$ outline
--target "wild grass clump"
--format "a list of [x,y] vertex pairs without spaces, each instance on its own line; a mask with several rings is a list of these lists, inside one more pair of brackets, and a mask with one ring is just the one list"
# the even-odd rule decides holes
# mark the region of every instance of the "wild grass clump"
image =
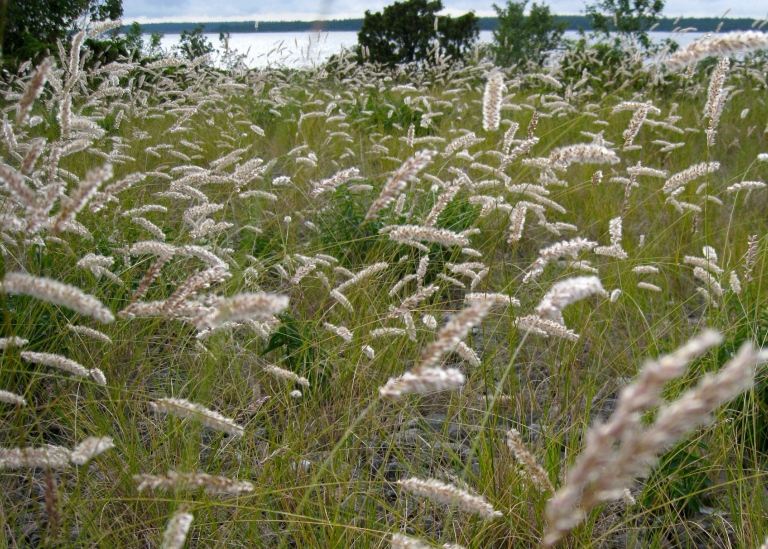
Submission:
[[339,59],[303,70],[220,71],[197,61],[163,60],[147,64],[125,59],[84,70],[83,34],[37,67],[24,66],[3,84],[0,178],[0,303],[4,318],[0,338],[0,481],[5,542],[8,546],[207,546],[309,547],[554,546],[759,546],[765,539],[768,381],[760,366],[766,359],[766,179],[768,175],[767,74],[763,32],[713,37],[638,67],[630,55],[623,67],[577,73],[554,61],[544,69],[501,69],[482,59],[454,64],[443,58],[393,71]]

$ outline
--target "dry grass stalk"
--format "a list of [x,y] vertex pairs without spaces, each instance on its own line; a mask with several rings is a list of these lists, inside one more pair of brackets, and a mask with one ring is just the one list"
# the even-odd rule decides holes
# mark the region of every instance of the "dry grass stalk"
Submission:
[[748,283],[754,280],[752,272],[757,261],[757,254],[759,245],[759,241],[757,235],[750,235],[748,239],[748,248],[744,258],[744,279],[746,283]]
[[390,545],[391,549],[431,549],[432,546],[426,544],[415,538],[399,533],[391,534]]
[[193,419],[212,429],[224,432],[234,437],[243,436],[245,432],[243,427],[221,414],[196,403],[191,402],[184,399],[168,398],[163,398],[149,404],[152,410],[157,413],[170,414],[183,418],[188,418]]
[[54,233],[61,232],[69,221],[73,220],[76,214],[83,209],[88,202],[95,194],[103,182],[112,177],[113,173],[113,169],[111,164],[106,164],[98,168],[92,169],[87,172],[85,177],[62,205],[61,209],[52,224],[52,229]]
[[667,66],[674,70],[678,70],[687,66],[694,64],[700,60],[712,56],[729,56],[744,52],[768,49],[768,34],[755,31],[736,31],[713,37],[709,35],[695,41],[671,55],[667,62]]
[[495,304],[495,300],[473,300],[469,306],[453,316],[449,322],[439,331],[435,340],[429,344],[422,355],[418,369],[429,368],[435,365],[443,355],[454,350],[474,326],[478,325],[488,315]]
[[579,252],[590,250],[596,246],[595,242],[589,241],[580,237],[577,237],[568,241],[562,241],[540,250],[539,257],[527,270],[522,283],[526,283],[539,277],[544,271],[544,267],[549,263],[564,256],[568,256],[576,259]]
[[554,495],[555,489],[546,471],[536,460],[525,444],[519,432],[515,429],[511,429],[507,434],[507,442],[508,446],[515,456],[518,461],[523,465],[528,475],[540,490],[549,492]]
[[520,329],[529,331],[537,335],[544,337],[552,335],[572,341],[578,341],[579,337],[573,330],[569,329],[559,321],[546,319],[536,315],[529,315],[516,318],[513,324]]
[[161,545],[161,549],[182,549],[185,544],[188,532],[194,518],[192,514],[185,512],[177,512],[168,520]]
[[503,74],[498,71],[493,71],[488,78],[485,88],[483,99],[483,129],[486,131],[494,131],[498,130],[500,121],[500,115],[503,96],[505,89]]
[[27,90],[18,103],[17,108],[16,125],[22,127],[25,123],[34,102],[40,95],[45,85],[49,72],[54,65],[53,58],[47,57],[39,64],[30,79],[27,85]]
[[334,288],[338,292],[342,292],[350,287],[371,276],[385,269],[390,265],[386,262],[379,262],[365,268],[353,276],[353,277]]
[[379,196],[369,209],[365,217],[364,222],[377,217],[379,211],[384,208],[396,198],[402,191],[407,183],[415,179],[419,172],[429,164],[434,156],[435,152],[430,150],[423,150],[418,152],[412,157],[407,160],[392,176],[384,186]]
[[467,246],[471,243],[466,236],[446,229],[439,229],[432,227],[428,227],[413,225],[404,225],[394,227],[389,230],[389,238],[394,241],[406,243],[416,242],[420,241],[438,243],[446,247],[453,246]]
[[[697,386],[685,393],[677,400],[661,408],[654,422],[643,430],[640,411],[659,403],[661,389],[665,383],[682,375],[691,360],[723,340],[716,332],[704,332],[673,354],[645,365],[635,382],[626,387],[621,393],[616,411],[607,423],[595,425],[587,434],[585,448],[567,477],[567,482],[550,501],[547,508],[548,530],[544,542],[547,547],[558,542],[564,534],[580,522],[588,511],[597,504],[622,497],[625,487],[652,465],[660,451],[694,428],[709,422],[716,407],[733,398],[753,383],[754,365],[768,360],[768,352],[754,350],[750,344],[744,345],[735,357],[716,374],[704,376]],[[615,443],[620,440],[622,445],[616,450]]]
[[573,163],[607,163],[614,164],[619,162],[620,160],[616,153],[602,145],[594,144],[577,144],[575,145],[561,147],[552,152],[548,158],[548,163],[551,168],[559,170],[564,170]]
[[88,437],[76,446],[71,453],[71,462],[77,465],[83,465],[95,457],[110,449],[116,447],[111,437],[105,436],[103,437]]
[[30,342],[28,340],[15,336],[7,337],[0,338],[0,350],[2,350],[11,347],[21,347],[26,345]]
[[258,293],[245,293],[236,295],[230,298],[223,299],[218,303],[213,311],[198,318],[196,322],[198,329],[214,328],[226,322],[245,320],[255,318],[270,318],[286,309],[289,303],[289,297],[260,292]]
[[445,369],[429,367],[422,367],[412,372],[407,372],[401,376],[389,379],[387,383],[378,390],[383,398],[394,401],[399,399],[408,394],[420,394],[458,389],[465,382],[465,376],[457,369]]
[[38,468],[45,469],[62,470],[70,468],[70,451],[66,448],[60,446],[50,445],[40,447],[12,448],[0,448],[0,470],[8,470],[31,469]]
[[264,365],[262,368],[265,372],[275,377],[286,380],[292,381],[300,385],[308,387],[310,386],[309,380],[293,372],[274,365]]
[[704,162],[692,166],[674,175],[667,180],[662,188],[662,191],[667,194],[671,194],[677,189],[688,182],[694,179],[716,171],[720,168],[720,162],[712,162],[708,163]]
[[316,184],[310,192],[310,196],[314,198],[327,191],[333,190],[342,184],[348,181],[359,177],[360,173],[359,169],[352,167],[338,172],[330,178],[324,180]]
[[443,504],[453,505],[467,512],[479,515],[483,519],[490,520],[502,516],[502,512],[496,511],[483,497],[473,495],[452,485],[444,483],[435,479],[427,479],[412,478],[396,482],[407,491],[415,495],[429,498]]
[[21,406],[27,406],[27,401],[23,397],[12,392],[3,390],[0,390],[0,402],[3,402],[9,404]]
[[461,188],[460,184],[456,183],[449,186],[440,196],[424,222],[423,226],[428,227],[433,227],[436,223],[439,216],[445,208],[453,199]]
[[598,277],[594,276],[586,276],[584,277],[574,277],[555,283],[545,295],[535,309],[537,313],[543,318],[562,322],[562,310],[570,304],[590,296],[604,291],[603,287]]
[[77,326],[67,323],[67,329],[71,332],[86,336],[101,341],[105,343],[112,343],[111,338],[102,332],[85,326]]
[[138,483],[137,491],[141,492],[146,489],[153,490],[193,490],[203,488],[208,494],[216,494],[239,495],[253,492],[255,488],[253,483],[220,476],[216,476],[203,473],[182,473],[170,471],[165,476],[145,475],[134,475],[133,480]]
[[21,358],[29,362],[40,364],[70,373],[77,377],[87,377],[91,374],[89,370],[77,362],[57,354],[23,351],[20,354]]

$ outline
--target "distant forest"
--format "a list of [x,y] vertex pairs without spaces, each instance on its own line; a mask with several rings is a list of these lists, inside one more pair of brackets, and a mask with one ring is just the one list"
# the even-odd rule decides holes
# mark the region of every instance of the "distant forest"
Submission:
[[[183,31],[190,31],[202,24],[205,33],[247,33],[342,31],[358,32],[361,28],[363,19],[345,19],[347,20],[258,22],[254,21],[228,22],[147,23],[140,26],[145,33],[179,34]],[[671,18],[661,19],[655,30],[669,32],[676,28],[694,28],[700,32],[715,31],[722,22],[721,32],[736,30],[750,30],[756,20],[749,18],[682,18],[678,20]],[[586,17],[582,15],[558,16],[558,20],[567,20],[568,30],[591,29]],[[496,17],[479,17],[480,30],[494,30],[499,22]],[[129,27],[125,25],[120,32],[126,32]]]

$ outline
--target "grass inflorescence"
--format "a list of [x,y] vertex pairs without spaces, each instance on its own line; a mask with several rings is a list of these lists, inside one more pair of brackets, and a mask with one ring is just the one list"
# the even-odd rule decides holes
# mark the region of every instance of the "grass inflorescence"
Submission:
[[764,32],[716,36],[638,67],[634,59],[575,75],[555,59],[544,68],[498,68],[478,54],[461,63],[439,58],[391,71],[342,57],[305,69],[221,70],[193,60],[84,62],[83,35],[37,66],[25,65],[4,82],[0,174],[0,308],[0,476],[3,537],[7,546],[156,546],[353,547],[718,546],[758,547],[766,538],[767,380],[759,365],[766,360],[766,178],[768,174],[767,64]]

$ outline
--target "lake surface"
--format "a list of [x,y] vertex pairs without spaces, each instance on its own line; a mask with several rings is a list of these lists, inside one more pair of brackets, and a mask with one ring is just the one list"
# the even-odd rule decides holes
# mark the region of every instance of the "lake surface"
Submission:
[[[253,33],[231,34],[229,41],[229,48],[245,55],[248,66],[258,68],[277,65],[292,67],[304,67],[323,62],[332,55],[339,53],[342,47],[351,48],[357,44],[357,32],[331,32],[310,33],[302,32],[280,33]],[[705,33],[689,32],[684,34],[663,32],[649,33],[655,42],[660,42],[667,38],[672,38],[683,46],[698,38],[702,37]],[[161,46],[166,52],[172,51],[173,47],[179,44],[180,34],[169,34],[162,37]],[[222,47],[218,33],[205,35],[220,54]],[[480,31],[480,42],[492,42],[492,31]],[[565,37],[571,39],[578,39],[578,33],[574,31],[567,31]],[[145,45],[149,37],[145,35]]]

